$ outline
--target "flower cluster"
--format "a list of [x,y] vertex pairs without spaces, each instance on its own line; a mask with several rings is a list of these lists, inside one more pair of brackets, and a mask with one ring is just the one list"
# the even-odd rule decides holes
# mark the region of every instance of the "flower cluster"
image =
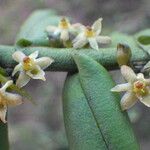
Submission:
[[[102,22],[102,18],[100,18],[94,22],[92,26],[85,26],[79,23],[74,24],[70,24],[69,20],[65,18],[62,18],[59,23],[58,26],[59,27],[49,25],[46,29],[46,33],[47,31],[48,35],[51,35],[58,36],[61,41],[65,42],[70,40],[71,41],[74,48],[76,49],[81,48],[87,45],[88,45],[92,48],[98,51],[99,47],[98,43],[102,44],[106,44],[111,42],[111,38],[107,36],[101,36]],[[74,37],[72,40],[72,36]]]
[[125,65],[121,66],[121,72],[123,76],[127,82],[127,83],[117,85],[110,90],[113,92],[119,92],[126,91],[126,92],[122,98],[121,101],[121,106],[122,110],[124,110],[128,109],[134,105],[138,100],[147,106],[150,107],[150,79],[145,79],[143,74],[141,73],[140,73],[136,75],[131,68]]
[[[12,75],[13,77],[17,72],[21,72],[19,74],[19,76],[16,82],[16,86],[20,88],[21,88],[27,84],[30,80],[31,78],[34,79],[40,79],[44,81],[46,80],[45,77],[45,73],[43,70],[49,66],[54,61],[52,58],[46,57],[37,58],[38,56],[38,51],[36,51],[28,56],[26,56],[23,52],[19,51],[16,51],[12,56],[15,61],[19,63],[14,69]],[[5,117],[6,118],[7,107],[10,106],[14,106],[19,105],[22,103],[23,97],[17,94],[8,92],[6,90],[13,85],[13,81],[12,80],[8,80],[0,89],[0,120],[4,122],[2,123],[6,123]]]

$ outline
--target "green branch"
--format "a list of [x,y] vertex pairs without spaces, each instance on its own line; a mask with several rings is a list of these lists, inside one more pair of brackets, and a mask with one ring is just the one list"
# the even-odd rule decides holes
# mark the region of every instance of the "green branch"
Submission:
[[[71,48],[69,49],[62,48],[56,49],[57,48],[39,47],[32,47],[20,48],[16,48],[9,46],[0,46],[0,63],[1,67],[6,68],[15,68],[13,67],[17,64],[16,63],[12,58],[12,54],[17,50],[23,51],[24,53],[28,55],[35,51],[39,50],[39,57],[40,57],[46,56],[51,57],[56,61],[46,70],[51,71],[74,71],[76,70],[76,66],[72,57],[72,54],[75,53],[80,53],[85,54],[91,57],[100,63],[108,69],[110,70],[118,68],[118,66],[116,58],[116,48],[107,48],[101,49],[98,51],[90,49],[75,50]],[[138,49],[132,49],[132,56],[131,61],[134,62],[148,61],[149,59],[149,55],[148,57],[147,53],[142,50],[137,48]]]

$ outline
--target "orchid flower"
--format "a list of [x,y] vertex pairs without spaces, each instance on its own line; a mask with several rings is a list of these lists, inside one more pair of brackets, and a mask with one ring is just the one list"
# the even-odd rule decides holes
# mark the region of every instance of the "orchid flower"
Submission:
[[13,76],[19,71],[20,73],[18,78],[16,82],[16,84],[18,87],[22,87],[26,85],[30,80],[31,78],[34,79],[40,79],[44,81],[46,80],[45,77],[45,72],[43,70],[49,66],[54,60],[52,58],[46,57],[42,57],[37,59],[38,55],[38,51],[36,51],[28,56],[26,56],[23,52],[19,51],[16,51],[12,56],[15,61],[19,63],[14,69],[12,75]]
[[13,81],[11,80],[7,81],[0,89],[0,120],[4,122],[5,124],[6,122],[5,118],[6,118],[7,107],[9,106],[13,106],[20,105],[22,102],[22,97],[20,95],[8,92],[6,92],[6,89],[13,84]]
[[102,27],[102,18],[98,18],[100,19],[96,20],[92,26],[93,27],[88,26],[86,27],[82,25],[81,28],[81,33],[79,33],[77,37],[73,40],[73,47],[77,49],[77,48],[81,48],[87,44],[89,43],[90,47],[96,50],[100,49],[99,48],[98,43],[102,44],[106,44],[111,42],[111,38],[107,36],[102,36],[100,35]]
[[140,73],[136,75],[132,69],[130,67],[123,65],[121,68],[121,72],[124,78],[126,79],[128,83],[121,84],[117,85],[113,88],[110,90],[114,92],[119,92],[126,91],[126,92],[122,98],[121,101],[121,106],[122,110],[124,110],[128,109],[134,105],[138,100],[147,106],[150,107],[150,79],[145,79],[143,74],[141,73]]

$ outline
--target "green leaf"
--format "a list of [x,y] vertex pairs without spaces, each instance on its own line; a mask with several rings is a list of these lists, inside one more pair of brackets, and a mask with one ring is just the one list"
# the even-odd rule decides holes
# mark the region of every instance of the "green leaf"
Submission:
[[63,94],[63,102],[64,118],[67,136],[68,138],[69,146],[70,150],[106,150],[107,148],[103,139],[96,121],[90,108],[87,101],[80,84],[78,74],[72,76],[68,76],[67,79],[65,83]]
[[8,127],[6,122],[5,124],[0,121],[0,149],[3,150],[9,150],[9,146],[8,135]]
[[[120,98],[118,94],[110,92],[110,89],[115,86],[113,81],[107,71],[99,64],[91,58],[87,56],[77,54],[73,56],[78,67],[79,72],[78,79],[79,77],[79,82],[74,83],[73,79],[68,79],[65,86],[64,95],[64,111],[66,130],[69,139],[70,149],[82,150],[84,149],[88,150],[93,149],[100,149],[127,150],[125,149],[132,150],[139,150],[139,145],[138,145],[132,129],[126,112],[122,112],[120,106]],[[95,135],[96,138],[90,136],[93,132],[97,133],[103,140],[99,140]],[[95,145],[98,141],[102,147],[102,148]],[[83,95],[80,96],[81,90],[76,90],[81,87]],[[88,105],[89,109],[85,108],[85,103]],[[86,116],[86,114],[93,114],[90,116]],[[89,120],[94,123],[89,124]],[[84,127],[83,130],[80,126]],[[95,143],[93,142],[93,138],[94,138]],[[91,120],[91,116],[94,119]],[[81,121],[85,119],[85,121]],[[78,145],[82,144],[82,146]]]
[[31,15],[25,22],[21,28],[21,29],[17,37],[16,41],[16,45],[24,47],[32,45],[41,46],[50,46],[50,43],[46,33],[45,30],[48,25],[57,25],[59,20],[60,20],[60,17],[56,16],[54,12],[50,10],[38,10],[34,12]]
[[144,29],[146,30],[141,31],[135,35],[135,37],[139,46],[150,54],[150,29]]

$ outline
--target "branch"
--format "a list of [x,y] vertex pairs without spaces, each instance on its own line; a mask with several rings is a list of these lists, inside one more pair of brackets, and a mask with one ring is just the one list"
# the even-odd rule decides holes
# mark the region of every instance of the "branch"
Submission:
[[[23,51],[26,55],[28,55],[35,51],[39,50],[39,57],[40,57],[46,56],[51,57],[56,61],[46,70],[51,71],[74,71],[76,70],[76,66],[73,60],[72,55],[74,53],[82,53],[87,55],[91,57],[100,63],[104,66],[109,70],[112,70],[118,68],[118,65],[116,59],[116,48],[105,48],[101,49],[98,51],[90,49],[75,50],[71,48],[69,49],[62,48],[56,49],[57,48],[39,47],[35,47],[19,48],[15,48],[11,46],[2,46],[4,45],[0,46],[0,63],[1,67],[6,68],[15,68],[13,67],[17,64],[12,58],[12,54],[17,50]],[[139,62],[144,61],[144,62],[149,60],[149,55],[148,57],[147,53],[142,50],[137,48],[138,49],[132,49],[132,56],[131,61],[134,62]]]

